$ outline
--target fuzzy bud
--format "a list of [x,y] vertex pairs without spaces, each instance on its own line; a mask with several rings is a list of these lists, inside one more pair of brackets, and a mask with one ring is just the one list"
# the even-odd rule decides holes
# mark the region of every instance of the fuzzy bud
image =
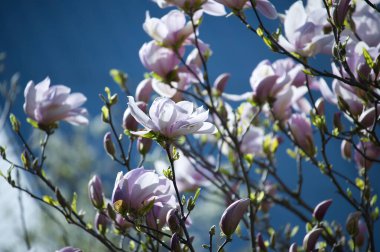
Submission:
[[89,195],[91,201],[94,207],[98,208],[96,209],[100,209],[102,208],[104,203],[104,199],[102,185],[100,178],[96,175],[94,175],[91,180],[90,180],[88,185]]
[[106,151],[108,155],[112,158],[114,158],[116,152],[115,147],[112,141],[111,132],[107,132],[104,137],[103,143],[105,151]]
[[313,212],[313,216],[318,222],[322,221],[328,209],[332,203],[332,199],[331,199],[320,202],[320,203],[315,207]]
[[182,250],[180,244],[180,240],[177,234],[178,233],[174,233],[171,238],[170,241],[170,247],[172,252],[181,252]]
[[349,234],[354,237],[355,236],[358,234],[359,230],[359,221],[361,214],[358,210],[357,212],[350,213],[346,221],[346,229]]
[[318,228],[311,230],[304,238],[303,243],[303,247],[306,252],[309,252],[314,250],[316,244],[319,237],[323,230],[322,228]]
[[145,155],[148,153],[152,145],[152,140],[148,138],[139,137],[137,140],[137,148],[140,153],[140,154]]
[[343,158],[347,160],[351,160],[352,155],[351,152],[352,144],[349,142],[345,140],[343,140],[341,144],[341,154]]
[[250,203],[250,201],[247,197],[246,199],[241,199],[234,202],[229,206],[226,209],[222,215],[219,225],[223,233],[228,237],[232,235],[235,231],[240,221],[243,217],[244,213],[245,214]]

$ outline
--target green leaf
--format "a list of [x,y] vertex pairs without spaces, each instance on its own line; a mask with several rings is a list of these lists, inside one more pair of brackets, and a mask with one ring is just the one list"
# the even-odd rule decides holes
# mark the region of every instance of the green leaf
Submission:
[[290,237],[294,237],[297,233],[299,229],[299,226],[294,226],[291,231],[290,236]]
[[71,207],[72,211],[76,213],[77,211],[77,194],[75,191],[73,194],[72,204],[71,202]]
[[367,52],[366,48],[363,47],[363,55],[365,59],[368,66],[372,69],[374,68],[374,63],[372,58],[368,51]]
[[39,127],[38,122],[37,122],[30,118],[27,118],[26,121],[33,127],[38,129]]
[[46,195],[45,194],[42,198],[42,200],[50,205],[57,206],[60,204],[50,196]]
[[286,151],[289,156],[294,159],[296,159],[297,155],[298,154],[294,151],[290,149],[287,149]]
[[16,132],[19,132],[20,128],[20,123],[19,121],[13,113],[11,113],[10,116],[10,121],[12,126],[12,130]]
[[102,112],[102,121],[106,123],[110,122],[109,121],[109,110],[107,106],[102,106],[101,110]]
[[0,147],[0,156],[4,159],[6,159],[6,152],[5,147],[1,146]]
[[198,198],[200,194],[201,188],[198,188],[195,193],[194,196],[194,200],[195,202]]
[[359,178],[356,178],[355,181],[356,186],[362,191],[364,190],[365,186],[365,184],[363,180]]
[[376,204],[378,196],[375,194],[372,198],[370,202],[370,205],[373,206]]
[[128,75],[122,71],[117,69],[111,69],[110,72],[111,77],[113,78],[114,82],[118,84],[122,90],[127,90],[127,88],[126,84],[128,79]]

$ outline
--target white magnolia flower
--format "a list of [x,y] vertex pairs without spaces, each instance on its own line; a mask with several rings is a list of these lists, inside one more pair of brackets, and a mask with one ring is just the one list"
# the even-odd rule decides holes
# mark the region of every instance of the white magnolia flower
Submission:
[[207,122],[209,111],[204,109],[203,107],[195,108],[193,103],[186,101],[181,101],[177,103],[166,97],[159,97],[155,99],[149,110],[149,116],[144,113],[136,104],[133,97],[129,96],[129,100],[128,105],[134,118],[147,129],[145,131],[131,132],[137,135],[143,135],[151,131],[159,133],[168,138],[174,138],[179,136],[193,133],[198,134],[212,134],[216,132],[215,126],[211,123]]

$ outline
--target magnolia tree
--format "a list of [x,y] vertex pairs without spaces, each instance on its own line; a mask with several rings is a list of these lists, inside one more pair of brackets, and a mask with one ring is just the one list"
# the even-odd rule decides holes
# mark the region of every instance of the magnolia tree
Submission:
[[[152,17],[147,13],[143,28],[152,40],[143,44],[139,52],[140,59],[147,72],[133,95],[127,81],[127,74],[114,69],[110,73],[128,100],[122,121],[116,121],[114,108],[120,96],[106,88],[103,96],[102,121],[110,127],[103,140],[104,148],[109,157],[122,167],[122,171],[114,175],[114,188],[111,194],[104,194],[100,176],[89,177],[88,190],[89,200],[97,211],[85,215],[76,208],[76,199],[64,196],[58,182],[51,180],[46,174],[45,151],[61,120],[74,125],[85,125],[89,122],[86,109],[82,107],[87,98],[82,94],[73,92],[65,85],[51,85],[49,77],[35,85],[32,80],[26,85],[24,109],[29,124],[44,133],[40,150],[34,150],[21,134],[19,120],[11,114],[10,119],[13,129],[26,149],[21,154],[21,163],[8,159],[5,147],[1,147],[1,157],[10,164],[9,172],[2,175],[9,184],[59,212],[66,220],[99,241],[110,251],[222,251],[227,248],[238,248],[241,242],[252,251],[376,251],[376,237],[380,236],[375,226],[379,213],[372,169],[379,169],[380,145],[378,123],[380,112],[380,10],[377,0],[329,0],[304,2],[295,0],[283,14],[278,13],[275,6],[268,0],[154,0],[160,8],[168,8],[168,13],[161,17]],[[200,39],[204,14],[217,17],[228,15],[237,18],[252,36],[256,36],[276,54],[281,54],[282,58],[273,62],[265,59],[255,66],[242,94],[229,94],[224,91],[231,75],[222,72],[214,81],[209,78],[208,62],[212,54],[211,46]],[[303,166],[317,170],[319,175],[327,178],[337,196],[332,200],[328,195],[317,205],[311,204],[302,191],[308,182],[303,172]],[[210,198],[223,206],[224,212],[214,212],[221,220],[213,226],[205,226],[192,216],[193,210],[208,211],[201,205]],[[31,174],[43,182],[49,193],[41,195],[24,187],[14,179],[14,170]],[[270,222],[273,205],[293,216],[307,228],[299,230],[295,224],[284,230]],[[291,185],[278,171],[281,145],[287,146],[288,166],[294,166],[297,182]],[[345,202],[349,209],[343,221],[325,219],[330,209],[341,209],[335,198]],[[355,173],[342,171],[332,164],[338,155],[357,166]],[[207,243],[197,246],[198,233],[191,233],[192,226],[202,227],[207,235]],[[331,68],[323,69],[313,63],[322,53],[331,60]],[[145,163],[154,150],[161,149],[166,156],[152,165]],[[332,141],[340,143],[341,149],[334,152],[325,150]],[[268,18],[277,21],[279,29],[272,31],[267,27]],[[65,247],[58,251],[81,251],[81,248]]]

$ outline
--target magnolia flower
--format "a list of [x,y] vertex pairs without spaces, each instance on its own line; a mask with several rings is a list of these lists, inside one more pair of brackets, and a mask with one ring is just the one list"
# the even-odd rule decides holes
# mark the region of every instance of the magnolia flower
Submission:
[[303,242],[303,246],[304,250],[308,252],[310,251],[314,251],[315,246],[319,237],[323,230],[322,228],[316,228],[307,233],[307,234],[304,238]]
[[235,231],[240,221],[243,217],[243,216],[246,212],[250,203],[250,201],[247,197],[246,199],[241,199],[234,202],[229,206],[226,209],[223,213],[221,218],[220,221],[219,225],[223,233],[227,236],[231,236]]
[[[138,123],[134,118],[129,107],[125,110],[125,111],[123,115],[123,122],[122,127],[130,131],[136,131],[138,127]],[[145,102],[136,102],[136,104],[142,111],[146,112],[147,106]]]
[[156,18],[151,18],[148,11],[143,26],[144,30],[150,37],[158,42],[164,46],[171,47],[175,48],[181,45],[184,41],[193,31],[192,24],[189,22],[186,23],[186,19],[184,14],[177,10],[173,10],[164,16],[160,19]]
[[[270,19],[276,19],[278,16],[277,10],[271,2],[267,0],[256,0],[254,1],[255,5],[255,8],[262,14],[266,17]],[[252,2],[248,1],[247,4],[248,7],[250,7]]]
[[151,203],[159,208],[170,206],[171,209],[176,207],[174,196],[171,193],[171,182],[166,178],[155,173],[154,171],[146,170],[142,167],[129,171],[124,176],[122,172],[118,173],[115,183],[115,186],[112,195],[112,201],[116,210],[120,213],[126,212],[133,216],[138,216],[143,213],[145,207]]
[[50,80],[47,76],[43,81],[35,85],[33,81],[29,81],[24,91],[25,101],[23,106],[24,110],[28,116],[39,124],[47,126],[61,120],[64,120],[74,125],[83,125],[88,124],[88,119],[86,118],[87,110],[80,107],[86,100],[86,97],[80,93],[76,93],[70,94],[71,90],[66,86],[62,85],[58,85],[50,87]]
[[176,6],[180,8],[186,12],[194,12],[201,9],[201,10],[210,15],[219,16],[225,15],[226,13],[224,8],[223,5],[222,5],[218,3],[213,0],[153,0],[153,2],[156,2],[160,8],[164,8],[170,6]]
[[313,139],[313,135],[311,126],[310,122],[304,115],[300,114],[293,114],[289,120],[288,123],[291,135],[292,135],[295,142],[305,153],[311,156],[314,156],[315,152],[315,147]]
[[[161,77],[165,79],[169,73],[173,71],[176,67],[179,64],[180,60],[173,51],[167,48],[161,47],[157,45],[156,41],[151,41],[147,43],[144,43],[139,52],[139,56],[142,63],[147,69],[154,72]],[[184,50],[180,49],[180,53],[182,54]]]
[[307,11],[304,7],[302,1],[296,1],[286,13],[284,20],[284,30],[286,38],[282,35],[280,35],[279,40],[280,45],[290,52],[295,52],[306,57],[310,57],[322,52],[323,53],[331,53],[333,34],[324,34],[324,25],[320,20],[326,20],[326,17],[321,16],[321,13],[326,15],[326,12],[323,8],[319,9],[315,9],[311,11]]
[[208,118],[208,111],[201,107],[195,109],[193,103],[187,101],[183,101],[176,103],[169,98],[159,97],[155,99],[149,111],[149,116],[144,113],[136,104],[133,97],[129,96],[129,100],[128,105],[131,109],[131,113],[138,122],[143,125],[147,130],[133,133],[137,135],[143,135],[151,131],[162,134],[164,136],[170,138],[174,138],[179,136],[193,133],[198,134],[213,134],[216,130],[215,126],[211,123],[205,122]]
[[240,10],[244,7],[247,1],[248,0],[214,0],[219,3],[220,3],[233,10],[239,11]]
[[110,224],[110,220],[106,213],[102,212],[97,212],[94,219],[94,224],[95,228],[99,233],[104,235],[106,233],[108,225]]
[[265,137],[265,132],[263,128],[251,126],[248,131],[244,134],[244,136],[241,141],[240,147],[240,151],[244,154],[252,154],[256,156],[262,156],[264,155],[263,148],[263,144]]
[[152,79],[150,78],[146,79],[145,79],[139,83],[136,89],[135,96],[137,101],[141,101],[147,103],[148,103],[149,100],[152,92],[153,91],[151,81],[152,83]]

